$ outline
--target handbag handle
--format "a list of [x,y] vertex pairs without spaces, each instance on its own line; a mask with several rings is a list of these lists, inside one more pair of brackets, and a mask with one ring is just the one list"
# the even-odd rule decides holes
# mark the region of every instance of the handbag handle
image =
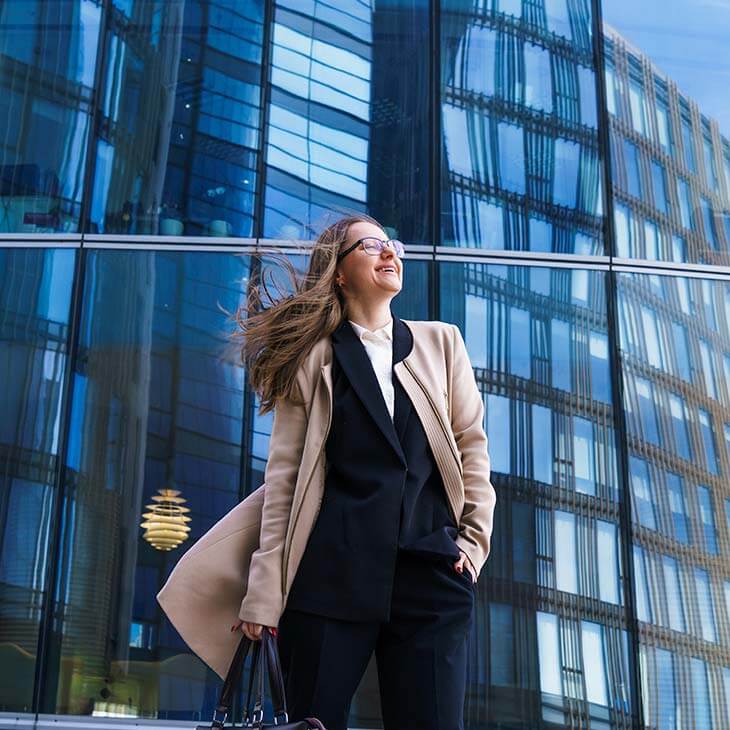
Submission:
[[[252,728],[260,727],[263,720],[264,686],[264,661],[268,673],[274,711],[274,724],[278,725],[283,717],[283,722],[288,722],[288,717],[283,677],[276,639],[270,629],[265,626],[260,640],[255,642],[243,635],[239,643],[228,671],[221,691],[219,701],[213,713],[212,727],[222,730],[231,705],[234,692],[240,680],[244,662],[249,651],[253,645],[251,672],[245,710],[244,723],[252,721]],[[254,681],[258,677],[255,708],[250,718],[249,711]],[[216,715],[223,712],[223,717],[220,721]]]
[[[256,645],[254,650],[256,658],[255,662],[252,666],[252,673],[249,684],[249,691],[246,703],[246,715],[243,723],[250,722],[249,726],[244,723],[243,727],[260,728],[263,721],[264,689],[264,674],[265,668],[269,678],[274,716],[274,725],[288,722],[283,675],[281,668],[276,639],[274,633],[268,628],[264,628],[261,639]],[[252,715],[248,715],[251,701],[251,693],[254,683],[254,674],[257,674],[257,689],[255,705]]]
[[[253,642],[243,634],[230,665],[221,691],[218,703],[215,708],[213,714],[212,727],[218,728],[222,730],[230,708],[234,691],[240,680],[243,664]],[[219,720],[216,716],[219,712],[223,714],[223,718]]]

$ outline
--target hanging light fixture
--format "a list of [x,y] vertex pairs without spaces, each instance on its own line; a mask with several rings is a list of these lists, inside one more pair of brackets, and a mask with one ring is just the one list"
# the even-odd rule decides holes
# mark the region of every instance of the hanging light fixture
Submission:
[[191,510],[181,505],[188,500],[178,496],[181,491],[168,488],[162,488],[158,490],[159,494],[151,497],[156,503],[145,505],[150,511],[143,514],[145,520],[139,525],[146,529],[143,536],[156,550],[169,551],[177,547],[188,538],[190,527],[186,524],[192,519],[184,514]]

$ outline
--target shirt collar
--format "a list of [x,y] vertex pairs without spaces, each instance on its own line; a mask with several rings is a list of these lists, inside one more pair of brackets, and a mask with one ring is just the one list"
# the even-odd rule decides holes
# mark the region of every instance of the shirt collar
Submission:
[[382,327],[376,330],[370,330],[359,324],[351,320],[348,320],[359,337],[362,341],[364,333],[368,333],[382,339],[392,340],[393,338],[392,332],[393,328],[393,318],[391,317],[390,321]]

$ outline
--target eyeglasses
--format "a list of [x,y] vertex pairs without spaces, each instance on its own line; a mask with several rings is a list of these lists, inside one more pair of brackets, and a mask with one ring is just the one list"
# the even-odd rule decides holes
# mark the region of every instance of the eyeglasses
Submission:
[[365,237],[357,241],[338,255],[337,260],[341,259],[361,244],[365,252],[370,255],[379,255],[386,247],[390,245],[396,255],[401,258],[404,256],[405,252],[404,244],[399,240],[396,239],[382,240],[375,237]]

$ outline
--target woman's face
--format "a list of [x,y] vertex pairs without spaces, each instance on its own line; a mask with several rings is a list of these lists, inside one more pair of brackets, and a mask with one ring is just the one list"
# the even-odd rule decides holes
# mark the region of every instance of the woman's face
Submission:
[[[361,246],[357,246],[340,261],[337,267],[336,281],[342,281],[340,289],[346,297],[369,298],[387,296],[391,298],[400,292],[402,285],[403,264],[390,245],[382,250],[379,255],[368,254]],[[340,251],[344,251],[360,239],[367,237],[374,237],[384,241],[389,238],[379,226],[366,222],[360,221],[350,225],[346,241],[340,246]]]

